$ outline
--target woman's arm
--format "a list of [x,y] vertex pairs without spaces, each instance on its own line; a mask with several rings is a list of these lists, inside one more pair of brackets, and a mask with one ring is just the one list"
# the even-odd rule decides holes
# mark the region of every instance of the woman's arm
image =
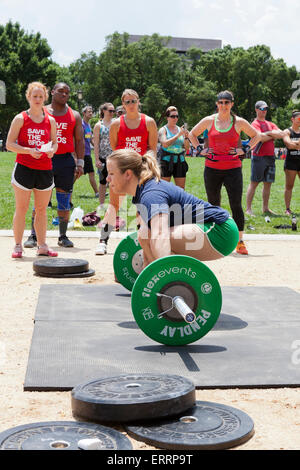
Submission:
[[262,139],[261,133],[256,130],[249,122],[242,118],[236,118],[239,120],[237,121],[238,127],[238,132],[239,132],[243,131],[251,139],[249,143],[250,148],[253,149]]
[[21,114],[18,114],[13,120],[11,124],[7,138],[6,145],[7,150],[18,153],[31,155],[34,158],[39,159],[41,156],[43,154],[32,147],[25,147],[18,144],[17,141],[21,127],[23,126],[24,120]]
[[290,137],[290,133],[288,129],[287,129],[283,132],[285,133],[283,139],[283,141],[286,147],[291,150],[299,150],[300,146],[300,140],[298,141],[292,141]]
[[56,122],[54,118],[50,117],[49,116],[51,128],[51,133],[50,138],[51,136],[52,147],[51,151],[47,152],[46,153],[49,158],[53,158],[53,157],[56,152],[58,147],[57,138],[57,131]]
[[118,140],[118,135],[120,124],[120,119],[118,118],[111,123],[110,128],[109,135],[110,141],[110,145],[113,151],[116,149]]
[[97,168],[101,168],[102,166],[102,162],[100,162],[99,150],[100,138],[100,130],[101,124],[98,122],[97,122],[94,128],[93,132],[94,148],[95,160],[95,164]]
[[204,118],[197,124],[194,127],[190,132],[188,136],[190,141],[194,148],[197,148],[199,144],[197,137],[203,133],[206,129],[210,130],[212,122],[212,116],[208,116]]
[[146,120],[146,124],[148,132],[148,149],[156,153],[157,152],[158,136],[157,126],[156,123],[153,118],[151,118],[147,116]]
[[168,139],[167,139],[166,135],[166,131],[164,127],[160,129],[159,134],[159,139],[163,148],[167,148],[177,141],[176,140],[182,135],[185,135],[185,131],[186,132],[183,126],[182,126],[177,134],[172,137]]

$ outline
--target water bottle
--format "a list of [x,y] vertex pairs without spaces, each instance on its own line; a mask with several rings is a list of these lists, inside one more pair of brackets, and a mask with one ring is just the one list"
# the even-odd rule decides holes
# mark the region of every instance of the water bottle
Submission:
[[295,215],[292,215],[292,229],[293,231],[297,231],[297,219]]

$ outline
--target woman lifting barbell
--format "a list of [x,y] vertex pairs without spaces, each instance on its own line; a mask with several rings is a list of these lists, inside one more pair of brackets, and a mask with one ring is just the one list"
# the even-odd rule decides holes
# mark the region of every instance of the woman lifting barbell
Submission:
[[122,149],[114,151],[107,159],[108,180],[113,191],[117,194],[127,194],[133,196],[132,202],[136,205],[139,216],[138,240],[143,250],[144,263],[143,268],[157,259],[174,254],[189,256],[201,261],[215,260],[230,254],[235,248],[239,239],[239,235],[237,225],[226,210],[202,200],[188,193],[181,188],[161,179],[160,170],[156,159],[153,153],[148,151],[143,157],[133,150]]

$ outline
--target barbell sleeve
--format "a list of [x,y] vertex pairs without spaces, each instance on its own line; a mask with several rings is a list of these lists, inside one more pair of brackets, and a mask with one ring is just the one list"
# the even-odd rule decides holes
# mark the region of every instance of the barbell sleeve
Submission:
[[182,297],[178,296],[177,296],[173,298],[173,304],[174,306],[187,323],[192,323],[195,321],[196,317],[194,313],[186,303]]

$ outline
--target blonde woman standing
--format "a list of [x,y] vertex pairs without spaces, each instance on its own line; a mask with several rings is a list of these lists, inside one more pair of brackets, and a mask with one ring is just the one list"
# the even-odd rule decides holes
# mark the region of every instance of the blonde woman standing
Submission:
[[[44,112],[43,106],[48,97],[47,87],[37,81],[28,85],[26,96],[30,108],[18,114],[12,121],[7,139],[7,149],[17,153],[16,164],[13,171],[11,182],[14,190],[16,207],[13,222],[15,245],[12,255],[13,258],[21,258],[23,253],[22,242],[25,226],[25,217],[28,210],[32,191],[34,195],[35,216],[34,227],[36,232],[38,249],[37,255],[49,256],[53,257],[57,256],[57,252],[52,251],[46,243],[47,215],[47,208],[53,186],[52,159],[57,149],[56,126],[55,120]],[[41,146],[48,144],[47,148],[42,151]]]
[[[140,112],[140,102],[138,93],[134,90],[130,89],[125,89],[122,95],[122,105],[126,113],[115,120],[114,120],[110,127],[110,142],[112,150],[122,149],[135,150],[141,156],[149,150],[156,152],[158,139],[157,127],[154,119]],[[110,235],[116,224],[116,220],[119,209],[124,198],[119,194],[115,194],[110,186],[110,198],[109,205],[103,220],[101,230],[99,243],[96,249],[96,255],[105,255],[107,252],[107,245]]]

